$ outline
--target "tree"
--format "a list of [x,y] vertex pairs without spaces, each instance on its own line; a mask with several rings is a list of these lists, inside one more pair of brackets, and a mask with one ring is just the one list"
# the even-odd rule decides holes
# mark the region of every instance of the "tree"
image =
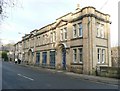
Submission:
[[2,51],[2,59],[4,59],[4,61],[8,61],[8,56],[6,51]]
[[5,15],[6,13],[5,9],[8,7],[14,7],[17,0],[0,0],[0,15],[2,19],[0,19],[1,21],[4,17],[8,17]]

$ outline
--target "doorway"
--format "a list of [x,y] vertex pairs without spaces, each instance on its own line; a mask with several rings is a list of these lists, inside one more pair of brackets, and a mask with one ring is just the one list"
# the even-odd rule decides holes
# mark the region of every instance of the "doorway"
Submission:
[[40,61],[40,52],[37,52],[36,55],[36,64],[39,65]]
[[66,49],[64,48],[62,48],[62,66],[63,70],[66,70]]

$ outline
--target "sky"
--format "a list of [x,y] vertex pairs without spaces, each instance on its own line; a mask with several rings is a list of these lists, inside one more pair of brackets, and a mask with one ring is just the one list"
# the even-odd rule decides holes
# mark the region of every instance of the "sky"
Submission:
[[39,29],[42,27],[43,27],[48,24],[55,22],[55,20],[61,16],[65,15],[65,14],[70,12],[74,12],[77,6],[77,4],[80,4],[80,8],[82,8],[88,6],[92,6],[96,8],[98,10],[102,12],[110,15],[110,21],[112,21],[111,28],[111,46],[116,46],[118,43],[118,1],[120,1],[120,0],[13,0],[15,1],[15,5],[13,8],[7,7],[5,10],[7,13],[4,15],[8,17],[3,19],[1,24],[0,25],[0,38],[4,44],[6,44],[10,42],[15,42],[15,43],[21,40],[24,35],[29,33],[33,30],[35,29]]

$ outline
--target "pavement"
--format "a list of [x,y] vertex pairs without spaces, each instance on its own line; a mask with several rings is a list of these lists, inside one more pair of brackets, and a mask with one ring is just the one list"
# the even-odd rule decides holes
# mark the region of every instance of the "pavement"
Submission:
[[61,70],[53,69],[45,68],[38,66],[30,65],[26,65],[20,64],[20,65],[28,67],[35,68],[39,70],[42,70],[40,69],[53,72],[56,72],[68,75],[73,76],[77,78],[84,79],[85,80],[94,81],[100,83],[98,82],[102,83],[106,83],[109,84],[118,85],[119,87],[120,83],[120,79],[113,78],[103,77],[91,75],[80,74],[66,71],[65,70]]

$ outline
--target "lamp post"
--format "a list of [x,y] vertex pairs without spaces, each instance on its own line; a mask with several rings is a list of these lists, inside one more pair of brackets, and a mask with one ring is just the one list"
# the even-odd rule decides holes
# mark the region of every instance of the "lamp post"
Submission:
[[2,14],[2,5],[0,5],[0,14]]
[[3,50],[4,46],[2,44],[2,52],[1,57],[2,55],[2,61],[4,61],[3,57],[3,53],[4,49]]

